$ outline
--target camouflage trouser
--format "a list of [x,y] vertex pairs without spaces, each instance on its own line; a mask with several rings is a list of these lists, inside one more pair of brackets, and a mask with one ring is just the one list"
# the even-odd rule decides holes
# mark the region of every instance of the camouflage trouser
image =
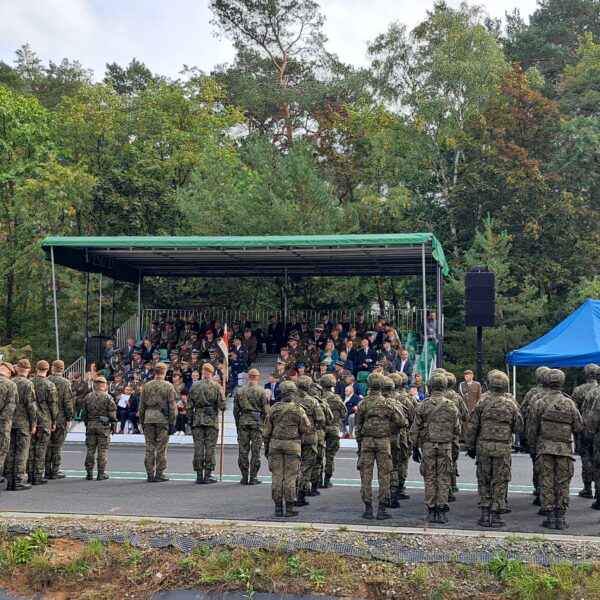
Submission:
[[9,450],[10,445],[11,429],[11,422],[5,422],[0,424],[0,473],[3,473],[5,461]]
[[62,447],[63,447],[67,434],[66,425],[57,425],[55,431],[51,433],[50,440],[46,451],[45,464],[45,475],[55,475],[60,471]]
[[317,485],[321,482],[322,478],[323,468],[323,463],[325,455],[326,444],[325,439],[325,431],[317,431],[317,441],[316,460],[313,467],[310,479],[310,483]]
[[27,472],[30,479],[40,479],[44,476],[45,462],[45,457],[51,434],[50,430],[46,430],[38,428],[35,435],[31,436],[31,439],[27,467]]
[[296,498],[296,482],[301,462],[301,443],[291,440],[285,440],[271,439],[269,446],[269,456],[268,463],[272,478],[272,498],[276,504],[280,504],[284,500],[288,503],[294,502]]
[[331,478],[333,475],[335,467],[335,457],[340,447],[340,439],[337,427],[335,432],[327,432],[325,439],[326,446],[325,449],[325,465],[324,472],[325,476]]
[[299,490],[306,492],[310,492],[311,477],[317,458],[318,441],[313,441],[311,442],[301,444],[301,462],[300,467]]
[[218,436],[218,429],[214,427],[200,425],[192,428],[192,433],[194,444],[194,452],[193,467],[194,471],[199,472],[207,470],[214,471],[216,462],[215,457],[215,452]]
[[560,456],[545,454],[541,454],[537,457],[539,480],[540,499],[542,508],[548,511],[552,511],[556,509],[562,510],[566,510],[569,504],[569,489],[571,480],[574,474],[574,459],[570,456]]
[[400,456],[400,452],[399,435],[391,435],[390,438],[390,445],[393,469],[390,478],[390,484],[391,490],[398,489],[399,487],[399,474]]
[[452,448],[451,444],[439,444],[425,443],[423,447],[420,472],[424,479],[425,491],[425,502],[428,508],[441,508],[448,504],[448,497],[451,487],[454,466],[452,458]]
[[539,496],[539,487],[538,464],[536,455],[530,452],[530,457],[532,461],[532,482],[534,489],[534,493]]
[[401,443],[399,447],[399,462],[397,471],[398,477],[398,486],[399,490],[404,490],[406,481],[408,474],[408,466],[411,455],[411,450],[410,446]]
[[459,475],[458,467],[458,463],[460,448],[460,444],[458,440],[459,439],[455,439],[452,444],[452,455],[453,467],[451,477],[451,488],[456,487],[457,483],[457,478]]
[[479,504],[479,508],[488,508],[495,512],[501,512],[506,506],[506,497],[508,489],[508,485],[511,479],[511,454],[508,452],[500,456],[496,455],[491,455],[489,451],[478,446],[476,457],[476,473],[478,482]]
[[16,428],[11,430],[10,444],[4,467],[4,475],[9,482],[22,483],[25,478],[26,469],[31,438],[29,430]]
[[[260,468],[260,453],[262,445],[262,427],[242,426],[238,430],[238,444],[239,448],[238,463],[239,468],[243,476],[250,476],[250,478],[255,478]],[[249,453],[251,453],[251,457],[249,461]]]
[[86,443],[87,451],[85,461],[85,467],[86,471],[93,471],[95,464],[97,454],[97,461],[98,473],[106,473],[108,449],[110,441],[110,429],[100,425],[92,427],[88,425],[86,432]]
[[171,426],[165,423],[145,423],[143,428],[146,450],[144,463],[148,476],[162,476],[166,468],[167,462],[167,453],[169,437]]
[[584,484],[591,484],[594,478],[594,460],[593,455],[594,451],[593,446],[593,441],[580,434],[581,436],[579,444],[579,450],[582,466],[582,479]]
[[390,441],[389,437],[381,438],[363,437],[361,441],[361,449],[357,466],[360,472],[361,478],[361,494],[363,502],[367,504],[372,503],[372,482],[375,462],[377,464],[378,477],[379,485],[379,494],[378,499],[380,505],[387,505],[390,500],[390,478],[393,468]]

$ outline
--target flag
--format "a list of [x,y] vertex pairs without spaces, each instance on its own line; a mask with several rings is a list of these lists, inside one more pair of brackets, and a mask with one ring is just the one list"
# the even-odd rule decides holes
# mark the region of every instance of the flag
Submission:
[[224,378],[227,379],[228,377],[228,364],[229,348],[229,344],[227,331],[227,322],[224,325],[224,333],[222,337],[218,339],[217,344],[224,356]]

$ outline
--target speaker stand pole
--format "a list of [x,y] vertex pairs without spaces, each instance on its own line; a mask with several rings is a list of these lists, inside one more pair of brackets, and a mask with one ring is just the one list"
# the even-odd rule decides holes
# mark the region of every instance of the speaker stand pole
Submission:
[[477,361],[476,365],[477,377],[477,381],[481,383],[483,380],[483,328],[479,326],[477,328]]

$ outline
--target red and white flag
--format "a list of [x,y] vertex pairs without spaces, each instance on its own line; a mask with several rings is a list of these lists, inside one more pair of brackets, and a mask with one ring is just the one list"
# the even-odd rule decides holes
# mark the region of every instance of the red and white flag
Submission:
[[228,370],[229,345],[227,323],[224,323],[224,332],[222,337],[217,340],[217,344],[224,356],[224,377],[227,378]]

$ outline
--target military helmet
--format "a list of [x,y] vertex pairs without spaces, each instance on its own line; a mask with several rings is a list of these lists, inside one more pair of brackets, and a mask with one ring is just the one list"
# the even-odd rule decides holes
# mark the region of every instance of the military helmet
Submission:
[[549,367],[543,366],[542,366],[537,368],[535,372],[537,380],[537,381],[541,383],[543,381],[545,373],[550,371]]
[[298,377],[296,384],[298,388],[299,389],[307,392],[311,390],[311,386],[313,383],[310,377],[305,375],[301,375],[303,376]]
[[280,391],[283,397],[284,396],[289,395],[295,392],[296,392],[297,388],[296,384],[294,382],[290,381],[283,381],[280,385]]
[[437,374],[439,374],[446,375],[447,371],[444,369],[440,367],[433,369],[430,373],[430,375]]
[[558,369],[551,369],[547,377],[548,385],[552,388],[559,388],[563,385],[565,380],[565,376],[564,372]]
[[402,384],[405,385],[407,382],[408,384],[408,376],[406,373],[402,372],[398,373],[402,380]]
[[584,375],[587,379],[588,378],[596,377],[600,368],[597,364],[593,363],[590,363],[584,366]]
[[323,389],[321,385],[319,383],[313,382],[312,381],[310,388],[310,393],[314,396],[321,398]]
[[452,373],[451,372],[447,372],[446,375],[448,382],[448,386],[451,388],[455,386],[457,382],[456,376]]
[[429,377],[428,385],[431,390],[444,390],[447,386],[447,378],[445,374],[439,373],[434,373]]
[[400,373],[396,372],[395,373],[391,373],[388,377],[394,382],[396,388],[398,389],[402,387],[404,383],[404,379],[402,377]]
[[386,391],[393,391],[395,387],[394,381],[389,377],[385,376],[384,375],[382,389]]
[[371,373],[368,377],[367,381],[370,389],[374,390],[381,390],[383,386],[384,378],[383,374],[377,373]]
[[323,388],[332,387],[336,385],[336,379],[334,375],[330,374],[325,374],[319,379],[319,383]]
[[504,391],[508,388],[509,380],[507,375],[501,371],[497,370],[490,376],[489,381],[490,387],[494,389]]

